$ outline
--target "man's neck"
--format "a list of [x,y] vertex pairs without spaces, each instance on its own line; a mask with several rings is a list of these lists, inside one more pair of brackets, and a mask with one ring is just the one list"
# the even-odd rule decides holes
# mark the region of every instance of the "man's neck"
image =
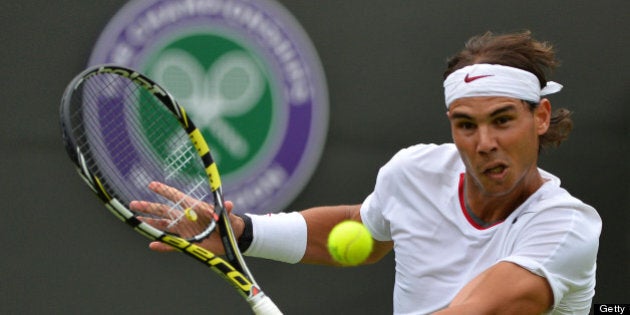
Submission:
[[467,175],[465,178],[464,197],[467,210],[471,216],[479,220],[485,224],[492,224],[504,220],[542,186],[544,180],[540,174],[536,171],[530,178],[525,178],[510,191],[500,195],[489,195],[478,189],[472,181]]

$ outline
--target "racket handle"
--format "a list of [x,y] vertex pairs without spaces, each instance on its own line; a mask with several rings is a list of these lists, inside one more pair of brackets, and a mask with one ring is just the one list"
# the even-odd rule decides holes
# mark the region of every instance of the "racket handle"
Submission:
[[260,293],[248,302],[250,303],[253,312],[257,315],[281,315],[283,314],[270,298],[262,293]]

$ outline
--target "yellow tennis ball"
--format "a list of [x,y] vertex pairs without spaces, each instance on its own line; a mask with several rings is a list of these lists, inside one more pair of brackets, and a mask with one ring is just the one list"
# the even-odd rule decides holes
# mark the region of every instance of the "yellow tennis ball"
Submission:
[[364,225],[355,221],[343,221],[335,226],[331,231],[328,238],[328,250],[334,260],[346,266],[352,266],[357,265],[365,261],[372,251],[373,245],[373,240],[370,233]]

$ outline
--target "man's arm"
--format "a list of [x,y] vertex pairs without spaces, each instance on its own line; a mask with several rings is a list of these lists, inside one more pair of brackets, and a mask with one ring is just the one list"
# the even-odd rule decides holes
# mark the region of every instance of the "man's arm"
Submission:
[[546,279],[527,270],[518,265],[508,262],[499,262],[482,273],[466,285],[456,296],[447,308],[434,314],[436,315],[459,314],[541,314],[550,308],[553,303],[553,293]]
[[[347,205],[316,207],[305,210],[299,213],[305,218],[307,229],[307,245],[305,253],[301,261],[303,263],[330,265],[340,265],[334,261],[328,252],[327,247],[327,241],[329,233],[335,225],[345,220],[352,220],[361,222],[360,211],[360,204],[358,205]],[[393,242],[383,242],[375,241],[373,251],[364,264],[374,263],[386,255],[393,247]],[[225,205],[227,210],[230,215],[230,220],[235,234],[238,238],[243,233],[244,225],[243,219],[231,213],[233,206],[232,202],[226,201]],[[219,254],[224,252],[221,241],[215,232],[210,237],[201,242],[201,246]],[[150,248],[155,251],[162,252],[170,252],[176,250],[167,244],[158,241],[150,242]],[[277,246],[282,246],[282,244],[277,244]]]
[[[356,205],[348,205],[321,207],[312,208],[300,212],[305,219],[307,226],[307,246],[305,254],[301,261],[303,263],[333,265],[340,265],[334,261],[328,252],[327,247],[327,241],[329,233],[336,224],[346,220],[351,220],[361,222],[360,210],[361,204]],[[381,242],[375,240],[373,251],[364,264],[368,264],[376,262],[386,255],[393,247],[393,242]]]

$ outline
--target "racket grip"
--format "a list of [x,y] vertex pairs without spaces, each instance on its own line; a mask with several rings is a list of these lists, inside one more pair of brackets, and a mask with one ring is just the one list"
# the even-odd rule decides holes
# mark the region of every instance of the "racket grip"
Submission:
[[262,293],[260,293],[249,301],[254,314],[259,315],[281,315],[283,314],[270,298]]

